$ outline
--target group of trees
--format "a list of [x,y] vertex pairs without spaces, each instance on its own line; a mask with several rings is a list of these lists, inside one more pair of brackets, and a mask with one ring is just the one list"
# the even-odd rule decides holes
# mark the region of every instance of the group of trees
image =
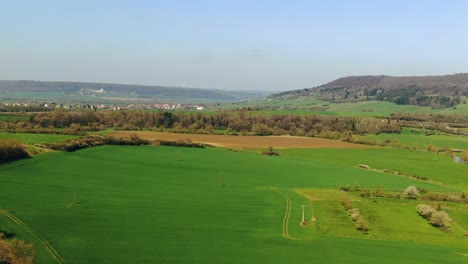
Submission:
[[403,105],[416,105],[429,107],[434,108],[446,108],[455,106],[461,103],[461,99],[459,95],[456,95],[452,97],[441,95],[432,96],[424,95],[421,88],[417,86],[410,86],[397,89],[389,90],[381,90],[380,93],[376,93],[375,99],[381,101],[387,101],[392,102],[396,104]]
[[151,143],[147,140],[142,139],[136,135],[132,135],[128,138],[118,137],[114,137],[99,135],[89,135],[91,136],[82,137],[75,139],[71,139],[66,141],[53,144],[48,144],[44,146],[50,149],[65,151],[71,152],[86,148],[95,146],[110,145],[147,145]]
[[5,264],[30,264],[35,263],[36,253],[33,244],[29,244],[22,240],[16,238],[12,238],[9,236],[15,236],[0,229],[0,263]]
[[355,134],[371,133],[376,134],[385,132],[400,133],[401,126],[398,120],[374,118],[344,117],[310,115],[306,116],[294,115],[261,115],[245,111],[227,112],[212,114],[174,112],[132,111],[69,111],[60,109],[51,112],[31,114],[28,120],[17,120],[11,121],[5,120],[0,123],[0,130],[14,132],[57,133],[57,128],[61,133],[78,134],[88,131],[94,131],[112,128],[114,129],[135,130],[148,129],[152,130],[169,129],[174,132],[191,133],[212,133],[217,130],[224,130],[227,134],[276,135],[319,136],[327,132],[343,133],[349,131]]
[[418,214],[427,219],[432,225],[440,228],[445,231],[449,231],[450,227],[450,223],[452,220],[448,215],[448,214],[443,211],[439,208],[437,210],[430,206],[425,204],[420,204],[417,206],[417,210]]
[[18,141],[14,139],[10,139],[4,140],[5,139],[0,139],[0,163],[8,162],[21,159],[28,158],[30,157],[24,145],[22,144]]

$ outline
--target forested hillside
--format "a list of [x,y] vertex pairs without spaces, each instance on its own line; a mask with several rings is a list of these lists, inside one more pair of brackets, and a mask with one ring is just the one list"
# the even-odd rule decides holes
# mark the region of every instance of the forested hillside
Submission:
[[344,77],[314,88],[290,91],[273,95],[269,98],[283,99],[281,98],[296,98],[304,96],[315,96],[328,101],[339,102],[359,101],[368,100],[387,101],[402,105],[413,105],[428,106],[434,108],[445,108],[454,106],[461,103],[466,103],[466,96],[468,96],[468,74],[454,74],[456,75],[436,76],[406,77],[380,76],[358,76]]

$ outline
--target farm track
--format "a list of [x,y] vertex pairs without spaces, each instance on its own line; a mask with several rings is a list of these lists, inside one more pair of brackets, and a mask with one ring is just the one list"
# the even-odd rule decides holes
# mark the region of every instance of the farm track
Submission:
[[270,188],[273,190],[283,197],[285,199],[286,203],[286,207],[285,214],[283,219],[282,228],[282,236],[285,238],[293,240],[297,240],[298,239],[294,237],[289,234],[289,222],[291,214],[292,204],[291,199],[281,192],[274,188]]
[[50,244],[47,240],[46,240],[39,234],[15,216],[3,209],[0,209],[0,212],[9,218],[14,222],[38,239],[43,247],[50,253],[57,262],[58,263],[63,264],[65,263],[63,259],[58,253]]

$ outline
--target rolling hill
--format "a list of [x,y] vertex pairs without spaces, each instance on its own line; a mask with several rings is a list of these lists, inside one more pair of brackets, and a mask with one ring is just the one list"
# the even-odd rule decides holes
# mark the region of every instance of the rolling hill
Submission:
[[292,99],[306,96],[314,96],[326,101],[339,102],[362,101],[368,100],[387,101],[402,105],[413,105],[428,106],[434,108],[444,108],[453,106],[461,103],[464,97],[468,96],[468,74],[453,74],[455,75],[435,76],[407,77],[398,77],[381,75],[379,76],[359,76],[343,77],[323,85],[317,87],[298,90],[288,91],[272,95],[268,98],[275,99]]
[[126,84],[100,83],[74,82],[33,81],[27,80],[0,80],[0,97],[8,98],[28,99],[28,94],[33,94],[35,98],[40,98],[41,93],[60,93],[64,96],[91,97],[109,97],[149,99],[170,100],[179,100],[190,101],[194,103],[201,101],[236,101],[262,98],[268,95],[268,92],[256,91],[228,91],[216,89],[189,88],[181,87],[159,86],[150,86]]

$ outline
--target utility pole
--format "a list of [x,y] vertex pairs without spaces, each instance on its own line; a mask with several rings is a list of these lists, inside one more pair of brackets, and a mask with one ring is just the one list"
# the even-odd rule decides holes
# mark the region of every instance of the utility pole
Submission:
[[307,205],[301,205],[302,209],[302,222],[300,223],[305,223],[305,206]]
[[74,184],[74,200],[73,205],[76,205],[76,184]]

